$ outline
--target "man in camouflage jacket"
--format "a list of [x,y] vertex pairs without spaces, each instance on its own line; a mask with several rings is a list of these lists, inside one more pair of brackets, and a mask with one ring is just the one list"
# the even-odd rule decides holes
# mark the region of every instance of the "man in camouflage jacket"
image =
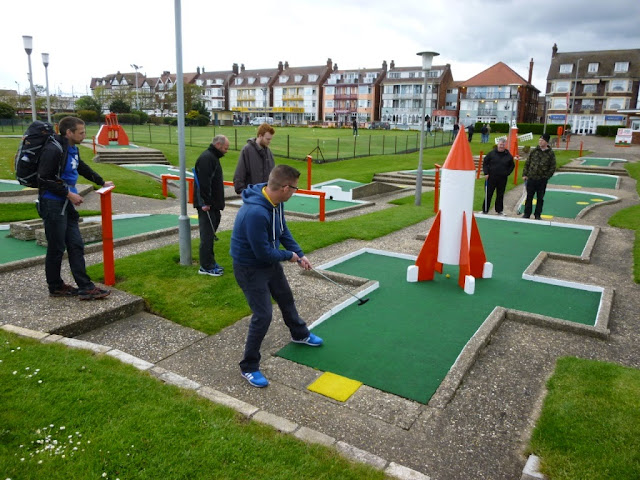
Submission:
[[523,218],[530,218],[532,211],[532,205],[534,194],[537,200],[534,215],[535,219],[540,220],[543,208],[545,194],[548,180],[553,176],[556,168],[556,161],[554,152],[549,145],[550,135],[546,133],[540,137],[538,147],[531,152],[528,157],[523,170],[523,179],[525,182],[527,193]]

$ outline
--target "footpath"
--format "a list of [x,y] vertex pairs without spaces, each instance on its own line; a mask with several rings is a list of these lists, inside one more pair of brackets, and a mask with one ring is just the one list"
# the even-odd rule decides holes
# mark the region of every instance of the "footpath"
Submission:
[[[49,298],[41,264],[0,273],[0,325],[12,331],[116,356],[170,383],[193,389],[205,397],[236,409],[239,413],[307,441],[331,445],[346,456],[384,469],[390,477],[409,479],[502,479],[533,478],[531,471],[523,473],[527,459],[525,449],[545,395],[545,384],[559,356],[572,356],[609,361],[640,369],[640,321],[640,288],[632,278],[634,232],[612,228],[606,223],[614,212],[639,202],[634,179],[622,176],[619,189],[620,202],[592,209],[579,219],[566,222],[600,227],[600,232],[589,263],[547,260],[541,274],[616,288],[609,321],[610,335],[606,340],[506,319],[490,336],[448,403],[424,405],[363,386],[344,404],[310,392],[305,388],[321,373],[275,356],[275,352],[290,341],[278,310],[274,308],[274,321],[263,345],[263,371],[271,383],[267,389],[255,389],[240,377],[238,363],[242,353],[249,318],[243,319],[215,335],[206,335],[142,311],[143,299],[115,289],[106,301],[82,302],[75,299]],[[350,240],[309,254],[310,259],[315,266],[366,246],[416,255],[430,226],[429,220],[370,242]],[[330,304],[343,300],[342,293],[322,279],[300,273],[295,266],[285,265],[300,313],[310,323],[324,313]],[[114,194],[114,213],[180,213],[177,199],[147,200]],[[640,161],[640,147],[615,148],[611,139],[573,136],[571,147],[576,149],[582,140],[586,149],[600,156]],[[118,247],[114,255],[118,258],[177,242],[177,235]],[[522,185],[507,194],[508,216],[515,216],[522,189]],[[223,213],[221,229],[231,229],[236,209],[228,207]],[[98,208],[99,200],[95,193],[87,195],[86,208]],[[102,262],[101,252],[86,255],[89,264]],[[66,269],[63,278],[71,278]]]

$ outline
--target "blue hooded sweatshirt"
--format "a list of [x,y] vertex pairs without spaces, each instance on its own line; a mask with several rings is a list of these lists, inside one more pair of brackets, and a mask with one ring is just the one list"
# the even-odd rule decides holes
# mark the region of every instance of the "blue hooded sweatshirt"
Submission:
[[[249,185],[242,193],[243,204],[237,214],[231,238],[230,254],[235,264],[247,266],[265,267],[278,262],[291,260],[294,251],[300,258],[305,255],[289,231],[284,216],[284,209],[282,203],[274,207],[261,191],[267,183],[253,185]],[[280,245],[284,246],[286,250],[281,250]]]

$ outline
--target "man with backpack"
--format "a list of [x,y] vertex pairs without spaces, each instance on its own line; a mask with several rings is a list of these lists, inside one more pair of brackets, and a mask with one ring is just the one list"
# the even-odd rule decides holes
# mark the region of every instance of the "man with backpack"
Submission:
[[[86,136],[85,124],[81,119],[74,117],[64,117],[59,123],[60,134],[43,146],[38,161],[38,184],[39,188],[38,211],[43,220],[47,242],[47,250],[45,264],[45,270],[50,296],[55,297],[78,296],[80,300],[89,300],[105,298],[111,293],[107,290],[97,288],[86,272],[84,254],[84,245],[79,229],[78,221],[79,217],[75,207],[83,203],[83,197],[77,193],[76,183],[79,175],[101,186],[113,186],[113,181],[106,182],[84,162],[80,158],[78,147]],[[65,283],[61,277],[61,263],[66,248],[70,269],[78,288]]]

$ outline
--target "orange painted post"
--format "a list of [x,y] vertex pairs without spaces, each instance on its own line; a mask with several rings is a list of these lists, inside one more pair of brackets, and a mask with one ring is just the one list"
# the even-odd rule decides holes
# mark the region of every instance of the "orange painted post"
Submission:
[[476,179],[479,179],[480,177],[480,173],[482,170],[483,152],[484,151],[480,151],[479,155],[479,159],[477,168],[477,172]]
[[307,155],[307,189],[311,191],[312,179],[312,159],[311,155]]
[[92,137],[93,145],[93,153],[95,157],[96,154],[96,137],[94,136]]
[[115,284],[114,255],[113,228],[111,191],[116,187],[112,186],[102,188],[96,191],[100,194],[101,202],[102,234],[103,250],[103,258],[105,285],[112,286]]
[[514,185],[518,185],[518,173],[520,156],[519,155],[514,158],[515,163],[514,176]]
[[566,139],[565,150],[568,150],[570,142],[570,135],[567,135]]
[[171,175],[167,175],[163,174],[162,176],[161,174],[162,188],[162,193],[165,198],[168,196],[168,180],[170,176]]
[[326,213],[325,202],[326,192],[322,191],[307,190],[303,189],[298,189],[296,193],[298,194],[318,196],[320,201],[319,210],[319,221],[324,222],[325,220],[325,211]]
[[194,178],[192,177],[187,177],[186,180],[188,184],[188,203],[193,204],[194,186]]
[[581,141],[580,144],[579,157],[582,157],[583,153],[583,141]]
[[435,168],[435,179],[434,202],[434,212],[438,212],[439,208],[439,191],[440,175],[440,171],[441,165],[437,164],[434,164]]

